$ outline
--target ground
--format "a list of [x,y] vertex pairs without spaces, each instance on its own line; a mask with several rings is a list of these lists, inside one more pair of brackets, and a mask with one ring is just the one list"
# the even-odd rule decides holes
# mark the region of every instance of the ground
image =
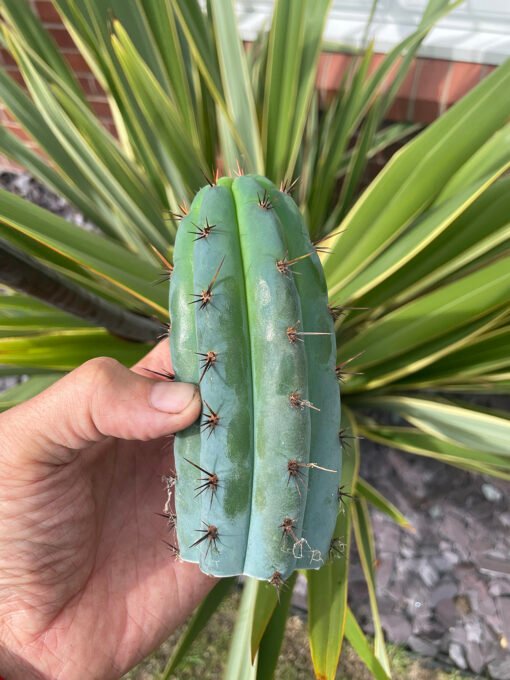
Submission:
[[[224,604],[211,620],[191,649],[181,668],[171,677],[180,680],[220,680],[231,637],[239,593],[235,593]],[[275,680],[312,680],[314,676],[308,646],[305,619],[300,615],[291,615],[288,621],[285,639],[276,673]],[[441,668],[422,659],[397,646],[390,646],[389,650],[394,680],[460,680],[470,677],[459,672]],[[178,632],[150,657],[123,678],[123,680],[158,680],[159,676],[178,636]],[[372,680],[372,676],[346,643],[337,676],[337,680]]]

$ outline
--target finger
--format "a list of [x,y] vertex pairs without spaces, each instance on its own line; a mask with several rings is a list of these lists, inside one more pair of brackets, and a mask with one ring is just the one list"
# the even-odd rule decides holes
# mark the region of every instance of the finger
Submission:
[[178,431],[192,424],[199,417],[201,403],[197,386],[187,384],[153,380],[140,376],[110,358],[96,358],[85,363],[32,399],[0,415],[0,451],[13,454],[17,461],[26,460],[61,463],[69,452],[85,448],[108,437],[147,441]]

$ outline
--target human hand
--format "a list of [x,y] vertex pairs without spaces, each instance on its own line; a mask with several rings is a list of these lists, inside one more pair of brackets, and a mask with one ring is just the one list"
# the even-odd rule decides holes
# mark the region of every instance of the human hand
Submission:
[[173,467],[169,434],[189,426],[200,414],[200,398],[195,386],[152,380],[142,368],[171,370],[167,343],[162,343],[131,371],[110,359],[95,359],[74,370],[38,396],[0,415],[0,674],[8,680],[104,680],[117,679],[161,643],[187,617],[216,581],[200,573],[197,565],[176,561],[161,541],[167,537],[166,522],[154,514],[163,510],[166,493],[161,478]]

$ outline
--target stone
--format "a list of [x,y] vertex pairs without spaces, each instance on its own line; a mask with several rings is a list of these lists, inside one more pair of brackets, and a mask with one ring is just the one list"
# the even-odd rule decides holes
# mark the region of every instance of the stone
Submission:
[[489,675],[492,680],[510,680],[510,656],[505,657],[507,658],[502,658],[491,661],[488,665],[488,669]]
[[471,615],[465,624],[466,638],[467,638],[468,646],[473,643],[481,644],[482,638],[482,626],[479,620],[475,615]]
[[395,572],[395,560],[393,556],[380,554],[378,567],[376,573],[377,588],[378,592],[382,592],[387,589]]
[[457,594],[458,590],[457,584],[452,581],[448,581],[444,580],[431,591],[430,596],[430,605],[434,607],[442,600],[448,598],[453,598]]
[[439,575],[437,571],[430,562],[423,559],[419,563],[419,573],[421,578],[426,586],[430,588],[434,586],[438,583],[439,579]]
[[496,602],[496,606],[502,626],[503,632],[506,638],[510,640],[510,597],[506,596],[497,598]]
[[431,506],[429,510],[429,514],[431,518],[435,519],[439,519],[443,517],[443,510],[440,505],[434,504],[436,505]]
[[454,625],[458,615],[457,612],[455,603],[452,598],[445,598],[438,602],[434,610],[435,615],[437,618],[443,625],[447,629]]
[[401,556],[406,559],[408,559],[412,558],[415,554],[415,549],[413,546],[405,545],[401,545],[400,552]]
[[487,483],[483,483],[481,489],[483,494],[487,501],[492,502],[497,502],[501,501],[503,497],[503,493],[497,488],[491,484]]
[[440,573],[449,572],[453,566],[459,562],[459,558],[457,554],[450,550],[446,550],[448,551],[443,551],[440,555],[432,557],[431,562],[434,566]]
[[479,674],[485,666],[485,662],[482,654],[482,650],[479,644],[474,643],[468,645],[466,649],[466,653],[467,661],[469,667],[474,673]]
[[431,641],[415,635],[413,635],[408,639],[407,643],[411,650],[421,655],[435,657],[438,651],[438,644]]
[[381,615],[382,625],[389,640],[396,644],[406,644],[412,633],[412,628],[410,622],[403,613],[396,613],[392,614]]
[[502,580],[494,580],[490,582],[489,589],[490,596],[497,597],[505,595],[510,595],[510,580],[506,580],[500,579]]
[[461,669],[466,670],[468,666],[465,656],[464,649],[462,645],[456,642],[451,642],[449,646],[448,653],[451,660]]
[[307,586],[306,577],[301,574],[299,574],[296,581],[292,595],[292,605],[297,608],[306,611],[307,609]]

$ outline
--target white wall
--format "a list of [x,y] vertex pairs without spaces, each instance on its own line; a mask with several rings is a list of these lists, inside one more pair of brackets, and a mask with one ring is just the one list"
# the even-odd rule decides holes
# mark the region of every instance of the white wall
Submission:
[[[510,57],[510,0],[466,0],[458,8],[440,22],[427,38],[419,52],[422,56],[490,64],[499,64]],[[386,52],[415,28],[427,1],[423,0],[380,0],[373,24],[371,34],[375,39],[376,51]],[[333,0],[325,36],[326,40],[353,46],[359,46],[363,36],[367,19],[373,0]],[[242,33],[245,39],[252,39],[258,29],[271,14],[274,0],[236,0],[238,9]]]

